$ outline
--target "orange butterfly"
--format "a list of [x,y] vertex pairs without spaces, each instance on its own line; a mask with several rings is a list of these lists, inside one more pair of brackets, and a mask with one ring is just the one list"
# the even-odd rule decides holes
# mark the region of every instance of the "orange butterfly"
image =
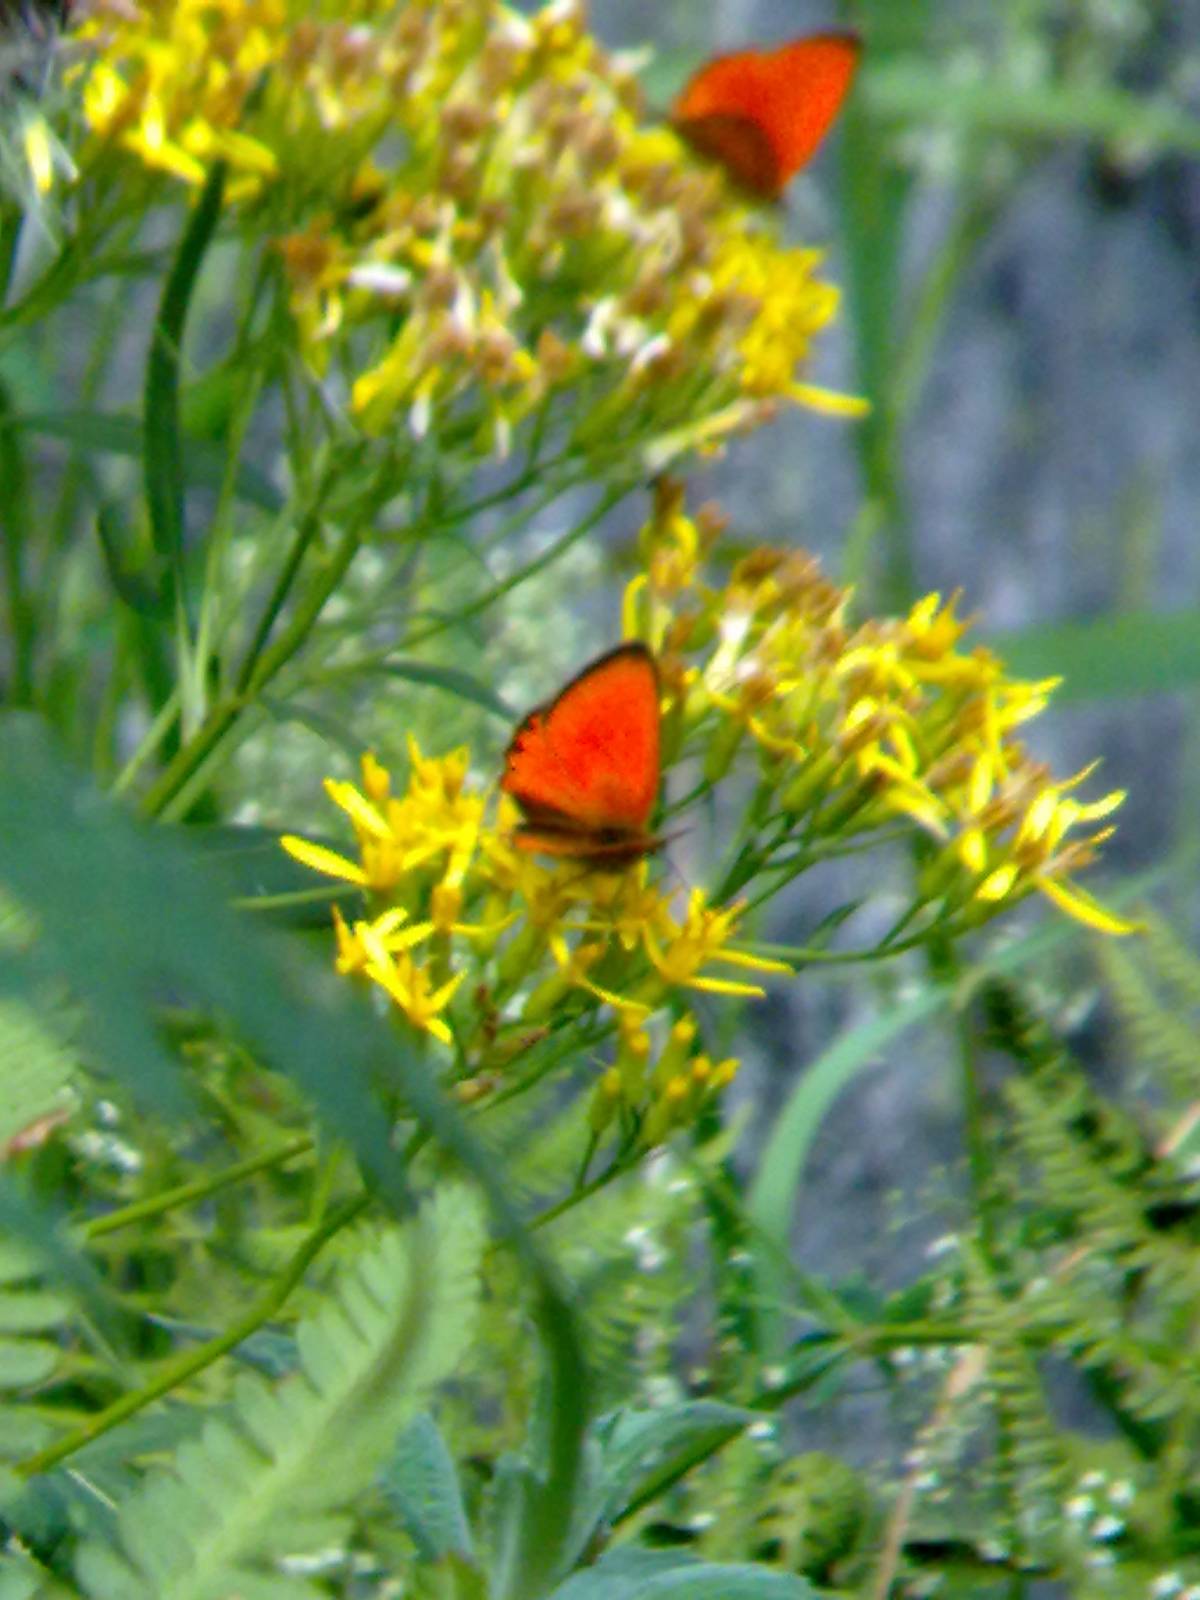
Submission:
[[552,701],[531,711],[516,728],[507,750],[501,788],[515,799],[525,817],[514,838],[521,849],[606,865],[624,865],[658,848],[663,841],[647,832],[660,786],[660,691],[656,660],[643,643],[627,642],[598,657],[572,678]]
[[695,150],[718,161],[736,183],[762,199],[776,199],[793,176],[812,158],[834,119],[851,84],[861,52],[861,42],[853,32],[829,32],[795,40],[774,49],[750,49],[715,58],[699,69],[684,87],[671,110],[672,126]]

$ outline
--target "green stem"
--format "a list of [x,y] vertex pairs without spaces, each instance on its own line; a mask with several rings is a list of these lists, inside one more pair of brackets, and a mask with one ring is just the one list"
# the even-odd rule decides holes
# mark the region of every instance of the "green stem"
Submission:
[[317,1255],[332,1238],[361,1214],[371,1202],[371,1195],[363,1194],[339,1207],[297,1249],[283,1271],[242,1317],[219,1335],[196,1348],[166,1361],[147,1385],[124,1396],[51,1445],[15,1464],[14,1470],[24,1479],[45,1472],[217,1361],[249,1337],[282,1307]]
[[768,957],[803,965],[839,966],[883,960],[925,944],[930,937],[930,929],[923,929],[903,939],[895,939],[867,949],[840,951],[755,941],[753,951]]
[[80,1231],[83,1238],[90,1241],[209,1196],[254,1174],[280,1165],[313,1148],[315,1141],[312,1135],[303,1135],[282,1146],[235,1163],[216,1174],[193,1180],[108,1213],[85,1224]]
[[290,550],[277,576],[240,669],[235,680],[235,691],[240,694],[245,693],[253,680],[268,639],[312,542],[319,534],[321,527],[318,505],[314,505],[301,520]]
[[452,618],[438,620],[404,640],[404,647],[409,649],[446,630],[458,626],[489,608],[530,578],[554,563],[570,548],[584,538],[630,490],[631,485],[621,484],[607,490],[593,509],[582,521],[550,546],[540,555],[516,570],[505,580],[457,610]]
[[212,709],[202,725],[171,761],[142,797],[141,807],[147,817],[156,817],[218,745],[235,723],[246,702],[239,700],[225,700]]
[[982,1247],[990,1262],[995,1241],[993,1222],[994,1202],[992,1161],[987,1136],[977,1048],[969,1014],[963,1009],[956,1015],[955,1030],[960,1063],[966,1136],[972,1187],[975,1199]]
[[[965,1138],[972,1195],[979,1234],[979,1243],[988,1271],[995,1270],[996,1215],[997,1205],[992,1154],[989,1142],[977,1044],[970,1008],[964,1005],[955,1009],[954,1029],[959,1065]],[[945,928],[936,928],[925,933],[931,970],[936,980],[953,988],[961,981],[962,968],[952,939]]]
[[161,707],[141,740],[113,782],[112,789],[113,794],[121,794],[131,785],[146,762],[165,741],[179,716],[180,709],[177,694],[168,698]]
[[531,1231],[543,1227],[572,1209],[577,1205],[631,1170],[636,1166],[645,1152],[640,1151],[627,1157],[622,1161],[616,1161],[596,1177],[580,1185],[563,1198],[548,1207],[531,1220],[528,1225]]
[[360,547],[357,532],[347,530],[327,567],[322,571],[295,611],[287,628],[261,657],[246,694],[233,696],[216,704],[191,739],[184,745],[142,797],[142,809],[148,817],[158,816],[226,736],[258,692],[273,678],[300,648]]

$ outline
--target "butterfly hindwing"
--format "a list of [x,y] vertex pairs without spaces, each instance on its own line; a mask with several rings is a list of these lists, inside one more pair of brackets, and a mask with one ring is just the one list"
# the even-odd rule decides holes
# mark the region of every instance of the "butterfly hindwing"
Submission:
[[566,685],[554,700],[530,713],[518,727],[507,750],[502,786],[518,802],[527,820],[520,843],[553,854],[629,859],[654,847],[646,832],[657,798],[660,777],[659,690],[656,662],[644,645],[627,642],[594,661]]

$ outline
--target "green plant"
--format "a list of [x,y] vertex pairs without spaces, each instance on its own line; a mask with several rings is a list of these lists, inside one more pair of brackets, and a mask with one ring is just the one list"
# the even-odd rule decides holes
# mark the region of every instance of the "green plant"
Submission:
[[[1132,957],[1107,957],[1158,1095],[1149,1123],[1097,1090],[1025,993],[1025,979],[1086,926],[1116,936],[1136,926],[1080,886],[1121,794],[1084,799],[1021,742],[1055,685],[1015,678],[937,595],[913,599],[893,550],[889,616],[872,616],[801,551],[740,547],[713,505],[691,512],[678,473],[790,402],[855,417],[862,406],[810,384],[804,360],[837,306],[813,252],[793,247],[640,109],[636,79],[600,49],[571,5],[521,13],[490,0],[224,1],[92,8],[42,99],[14,85],[0,217],[0,500],[6,626],[0,748],[0,1520],[0,1595],[505,1600],[799,1600],[814,1594],[1020,1591],[1038,1575],[1119,1596],[1196,1583],[1193,1207],[1183,1156],[1194,1034]],[[683,823],[699,881],[680,893],[660,862],[541,861],[523,849],[487,782],[515,716],[577,659],[572,591],[594,586],[658,664],[667,838]],[[894,1294],[798,1272],[787,1256],[792,1210],[825,1109],[882,1050],[936,1021],[957,1041],[969,1174],[952,1241],[924,1275]],[[723,1093],[739,1072],[731,1020],[772,982],[848,970],[864,992],[890,970],[917,988],[842,1034],[796,1088],[752,1175],[742,1174]],[[796,1405],[835,1406],[864,1373],[891,1393],[914,1454],[871,1470],[794,1443]],[[859,856],[893,894],[846,902],[788,947],[763,942],[761,908],[801,876]],[[908,384],[882,372],[864,448],[884,481]],[[615,550],[593,535],[654,480],[636,545]],[[1039,899],[1067,916],[993,946],[985,931]],[[904,79],[881,58],[865,109],[905,116]],[[1160,971],[1193,1002],[1200,986],[1186,951],[1157,934]],[[1057,1415],[1055,1372],[1074,1371],[1094,1408],[1081,1423]]]

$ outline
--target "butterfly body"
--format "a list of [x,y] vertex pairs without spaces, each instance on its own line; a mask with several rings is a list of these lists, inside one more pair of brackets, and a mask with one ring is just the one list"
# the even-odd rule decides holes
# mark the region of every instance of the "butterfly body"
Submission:
[[834,119],[852,81],[862,48],[858,36],[848,32],[829,32],[791,41],[773,49],[749,49],[714,58],[692,76],[675,102],[670,119],[675,129],[697,151],[719,162],[736,184],[761,199],[776,199],[793,176],[812,158]]
[[506,753],[501,788],[515,799],[525,819],[514,836],[518,848],[600,865],[621,866],[657,849],[662,842],[649,830],[660,783],[660,720],[658,671],[652,653],[641,643],[625,643],[599,657],[568,682],[555,698],[530,712],[516,728]]

